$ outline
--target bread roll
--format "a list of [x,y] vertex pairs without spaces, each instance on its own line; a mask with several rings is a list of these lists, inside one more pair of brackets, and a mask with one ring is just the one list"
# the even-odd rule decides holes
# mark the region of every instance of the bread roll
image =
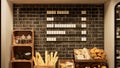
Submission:
[[90,50],[91,57],[95,59],[105,59],[106,56],[104,51],[102,50],[104,49],[99,49],[95,47],[94,48]]

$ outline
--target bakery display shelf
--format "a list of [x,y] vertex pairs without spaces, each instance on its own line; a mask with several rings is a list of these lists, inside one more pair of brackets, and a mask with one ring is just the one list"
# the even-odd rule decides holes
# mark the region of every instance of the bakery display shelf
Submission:
[[11,57],[12,55],[11,59],[12,57],[11,62],[11,68],[21,68],[22,65],[22,68],[33,68],[33,62],[32,57],[34,54],[34,31],[32,30],[13,30],[12,39],[12,50]]

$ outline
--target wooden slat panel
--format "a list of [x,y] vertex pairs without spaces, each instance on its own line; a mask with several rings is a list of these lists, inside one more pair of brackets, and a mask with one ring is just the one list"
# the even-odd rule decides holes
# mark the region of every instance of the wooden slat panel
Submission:
[[41,4],[45,3],[49,4],[50,3],[54,4],[55,2],[55,4],[58,3],[60,4],[61,2],[62,4],[64,3],[67,4],[65,3],[69,4],[67,3],[71,4],[69,3],[74,4],[74,3],[77,4],[75,3],[79,4],[78,3],[82,4],[80,3],[84,4],[89,3],[90,4],[94,4],[98,3],[99,4],[104,3],[108,0],[28,0],[30,1],[26,0],[7,0],[12,2],[15,3],[33,3],[31,4],[36,3],[40,3],[38,4],[42,3]]

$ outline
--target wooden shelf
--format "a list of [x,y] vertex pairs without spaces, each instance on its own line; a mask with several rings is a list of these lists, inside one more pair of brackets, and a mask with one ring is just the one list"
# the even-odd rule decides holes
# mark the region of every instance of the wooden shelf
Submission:
[[[12,55],[11,64],[11,68],[21,68],[21,66],[24,68],[33,68],[33,63],[32,56],[34,56],[34,31],[32,30],[21,30],[23,31],[19,30],[18,31],[16,30],[13,31],[12,40],[12,53],[11,57]],[[27,54],[29,55],[26,55]]]
[[22,59],[24,60],[11,60],[11,62],[33,62],[33,60],[26,60]]
[[28,46],[33,47],[33,45],[29,44],[24,44],[26,45],[19,44],[21,45],[13,45],[13,47],[16,46],[21,46],[25,47]]
[[103,59],[93,60],[95,59],[92,59],[88,60],[75,60],[75,62],[107,62],[107,60]]
[[13,44],[15,45],[19,45],[17,46],[22,45],[33,45],[33,43],[29,44]]

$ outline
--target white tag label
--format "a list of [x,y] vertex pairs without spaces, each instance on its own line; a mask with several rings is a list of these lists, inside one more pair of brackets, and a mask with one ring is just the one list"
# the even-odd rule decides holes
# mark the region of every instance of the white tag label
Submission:
[[86,37],[82,37],[81,40],[82,41],[86,41],[87,40]]
[[81,28],[86,28],[88,26],[85,24],[81,24]]
[[82,33],[80,34],[86,34],[87,33],[86,30],[84,30],[80,32]]
[[81,11],[81,14],[87,14],[87,12],[88,11],[85,10]]

